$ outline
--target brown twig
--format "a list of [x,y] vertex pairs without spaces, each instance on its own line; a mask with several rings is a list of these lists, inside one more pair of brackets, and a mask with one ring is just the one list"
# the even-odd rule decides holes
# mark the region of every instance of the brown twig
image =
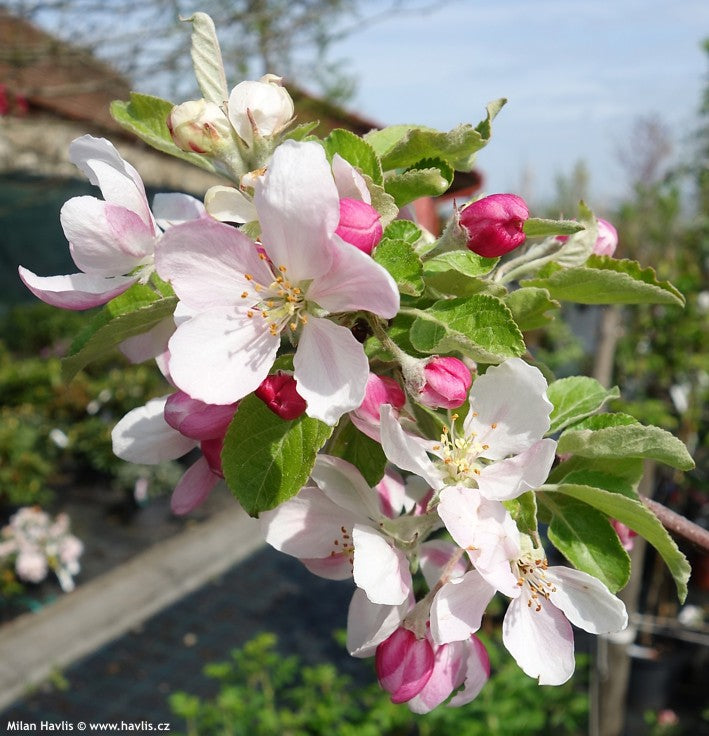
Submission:
[[663,505],[641,494],[640,498],[643,504],[655,514],[666,529],[686,539],[695,545],[709,551],[709,530],[705,529],[681,515],[669,509]]

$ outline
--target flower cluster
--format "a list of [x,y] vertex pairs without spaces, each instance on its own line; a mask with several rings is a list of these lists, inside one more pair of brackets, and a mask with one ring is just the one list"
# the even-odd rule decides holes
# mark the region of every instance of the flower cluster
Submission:
[[[671,289],[631,263],[611,259],[618,241],[614,229],[582,206],[578,221],[533,218],[525,201],[513,194],[489,194],[456,209],[442,234],[430,233],[409,219],[408,203],[448,188],[454,170],[468,171],[502,102],[490,103],[484,125],[444,133],[414,126],[396,126],[361,137],[336,129],[324,140],[306,136],[313,126],[294,128],[291,97],[273,74],[226,91],[211,73],[220,58],[210,19],[196,13],[198,57],[213,56],[211,72],[195,67],[205,98],[173,107],[166,124],[145,100],[146,129],[165,129],[165,150],[185,151],[226,176],[230,184],[210,188],[202,201],[185,195],[157,195],[150,207],[140,177],[108,141],[85,136],[71,144],[70,157],[104,197],[76,197],[65,204],[60,217],[79,274],[43,278],[22,267],[19,275],[36,296],[61,308],[80,309],[107,304],[105,318],[70,359],[80,369],[84,357],[117,345],[134,362],[155,359],[170,392],[128,413],[113,429],[114,452],[130,462],[151,463],[197,454],[171,496],[174,513],[187,514],[223,479],[249,514],[259,517],[265,541],[327,579],[352,579],[355,587],[348,614],[347,647],[356,658],[374,656],[379,680],[395,701],[423,713],[446,701],[458,706],[475,698],[491,674],[487,653],[476,633],[496,592],[509,602],[501,627],[504,644],[523,670],[542,684],[562,684],[574,673],[573,625],[593,633],[616,632],[628,624],[624,604],[613,594],[627,582],[630,562],[615,530],[644,529],[672,566],[681,596],[686,581],[684,561],[635,495],[641,457],[672,458],[678,468],[692,467],[684,448],[624,415],[597,413],[614,392],[583,376],[551,381],[549,368],[535,365],[523,332],[545,326],[561,299],[628,301],[628,282],[640,300],[675,298]],[[549,564],[549,542],[575,567]],[[558,530],[574,527],[573,541]],[[538,510],[550,532],[538,527]]]
[[62,588],[67,593],[75,588],[73,579],[80,571],[79,559],[83,552],[83,544],[77,537],[71,534],[69,517],[64,513],[60,513],[54,518],[37,507],[23,507],[10,518],[10,523],[0,531],[0,564],[12,563],[17,577],[27,582],[38,583],[45,579],[50,569],[55,573]]

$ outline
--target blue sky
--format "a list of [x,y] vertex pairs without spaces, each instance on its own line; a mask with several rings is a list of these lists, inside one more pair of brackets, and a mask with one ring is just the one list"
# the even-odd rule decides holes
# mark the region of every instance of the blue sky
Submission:
[[700,43],[709,33],[709,2],[703,0],[501,0],[484,3],[479,0],[453,0],[426,14],[404,13],[354,33],[333,48],[333,56],[350,60],[348,66],[358,77],[358,92],[350,107],[383,124],[414,122],[448,130],[461,122],[478,123],[489,100],[507,96],[508,104],[496,119],[492,143],[479,154],[478,165],[485,175],[487,192],[519,191],[525,169],[531,177],[532,195],[540,200],[553,194],[556,173],[568,173],[579,159],[585,159],[591,173],[592,204],[600,213],[627,190],[624,171],[618,162],[617,148],[628,144],[632,124],[639,116],[658,115],[673,128],[678,156],[686,147],[685,142],[696,121],[696,114],[709,65]]

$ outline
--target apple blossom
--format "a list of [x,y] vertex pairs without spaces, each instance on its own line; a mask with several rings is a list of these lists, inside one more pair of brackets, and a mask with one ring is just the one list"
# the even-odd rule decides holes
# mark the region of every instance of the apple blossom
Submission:
[[406,401],[406,395],[395,379],[385,376],[379,376],[370,372],[367,379],[364,399],[360,405],[349,414],[350,418],[353,424],[361,431],[376,442],[380,442],[380,413],[382,405],[387,404],[391,406],[395,417],[398,418],[400,412],[403,408]]
[[614,253],[618,244],[618,235],[615,227],[609,222],[599,217],[597,220],[598,231],[598,235],[593,247],[593,254],[603,256],[612,256]]
[[268,408],[284,420],[293,420],[305,413],[306,407],[306,401],[298,394],[295,380],[292,375],[282,372],[278,372],[265,378],[256,390],[255,395],[265,403]]
[[379,214],[372,206],[360,200],[349,198],[341,198],[340,203],[340,219],[335,233],[347,242],[353,245],[366,254],[370,255],[382,237],[383,231]]
[[466,399],[472,383],[471,373],[467,366],[459,359],[451,356],[445,357],[436,356],[427,361],[423,369],[425,382],[423,386],[418,392],[417,399],[421,404],[433,408],[455,408],[463,404]]
[[207,219],[172,227],[163,237],[156,258],[158,273],[170,282],[178,296],[194,316],[179,326],[170,341],[170,374],[179,388],[209,404],[233,403],[257,388],[268,374],[284,335],[297,342],[293,370],[299,393],[307,402],[307,414],[333,425],[342,414],[359,406],[364,398],[369,365],[362,347],[347,328],[326,318],[327,314],[366,310],[388,319],[396,314],[399,303],[398,289],[390,275],[370,258],[335,235],[339,214],[339,197],[323,150],[318,144],[287,141],[277,149],[266,174],[257,180],[254,200],[262,231],[260,247],[236,229]]
[[283,131],[293,118],[294,111],[293,102],[288,92],[281,84],[281,78],[271,74],[267,74],[257,81],[245,81],[238,84],[231,91],[227,106],[229,120],[237,134],[250,149],[259,138],[272,137]]
[[467,247],[472,251],[482,256],[491,258],[501,256],[522,245],[526,238],[523,227],[529,216],[528,207],[521,197],[511,194],[494,194],[470,203],[460,211],[460,223],[467,233],[468,239]]
[[377,647],[375,659],[375,666],[380,685],[391,694],[391,702],[402,703],[410,700],[419,693],[427,683],[433,672],[435,657],[432,645],[427,638],[417,638],[415,634],[406,628],[400,627],[386,640]]
[[193,101],[188,101],[174,107],[167,118],[167,126],[174,143],[183,151],[194,152],[211,156],[218,156],[223,149],[233,144],[231,128],[229,121],[219,106],[213,102],[202,99]]

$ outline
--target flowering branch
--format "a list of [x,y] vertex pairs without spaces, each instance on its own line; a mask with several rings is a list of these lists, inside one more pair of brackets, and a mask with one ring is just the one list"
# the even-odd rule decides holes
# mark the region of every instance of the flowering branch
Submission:
[[666,529],[686,539],[702,549],[709,551],[709,531],[656,501],[645,496],[641,495],[640,498],[643,504],[653,512]]

